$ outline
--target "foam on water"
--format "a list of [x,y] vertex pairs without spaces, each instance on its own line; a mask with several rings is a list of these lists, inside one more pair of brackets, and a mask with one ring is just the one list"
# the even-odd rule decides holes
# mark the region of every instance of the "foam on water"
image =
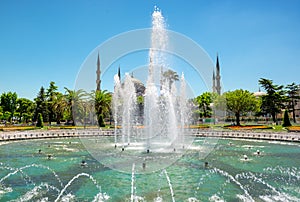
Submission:
[[249,200],[250,201],[254,202],[254,200],[250,195],[248,192],[239,181],[238,181],[231,175],[225,171],[221,170],[217,168],[215,168],[211,171],[216,172],[222,175],[222,176],[227,177],[233,182],[241,188],[241,191],[242,189]]
[[173,189],[171,182],[171,181],[168,174],[166,170],[164,169],[163,171],[166,177],[169,187],[171,196],[172,202],[175,202],[175,197]]
[[[61,197],[67,189],[73,182],[74,181],[78,179],[80,177],[86,177],[90,179],[95,185],[98,189],[100,194],[101,192],[101,187],[98,185],[96,180],[90,175],[86,173],[81,173],[79,174],[78,174],[71,179],[63,188],[60,192],[56,199],[55,198],[55,202],[57,202]],[[105,195],[107,194],[101,194],[101,195],[100,199],[105,200],[106,196]]]
[[33,167],[40,168],[48,170],[53,173],[53,174],[62,187],[64,186],[62,182],[59,177],[54,170],[46,166],[42,165],[34,164],[30,164],[32,165],[27,165],[20,168],[16,168],[13,172],[9,173],[5,176],[0,179],[0,184],[5,180],[11,176],[12,176],[18,173],[19,172],[23,172],[24,169],[28,169]]
[[[36,186],[31,190],[26,193],[16,201],[24,202],[27,201],[31,201],[36,200],[35,198],[39,199],[40,197],[41,199],[42,195],[46,194],[50,189],[56,191],[58,194],[59,190],[59,189],[55,187],[50,185],[47,183],[42,183],[38,186]],[[45,201],[45,198],[44,199]]]
[[[298,183],[300,179],[300,172],[297,161],[290,160],[296,164],[276,166],[278,163],[278,157],[272,154],[274,151],[277,155],[277,149],[271,148],[269,144],[265,142],[265,149],[267,154],[259,158],[255,157],[252,153],[243,147],[241,141],[237,140],[231,140],[236,149],[226,147],[228,140],[221,140],[221,148],[230,149],[208,157],[209,166],[205,167],[203,162],[197,158],[197,154],[198,150],[191,150],[181,159],[169,168],[162,171],[145,175],[136,175],[135,169],[142,167],[142,164],[136,164],[131,166],[131,175],[127,174],[122,174],[116,179],[117,171],[113,171],[106,168],[101,170],[92,163],[87,167],[81,168],[79,164],[81,160],[78,156],[83,154],[80,148],[76,153],[69,153],[63,156],[67,159],[70,159],[77,164],[72,167],[76,169],[67,171],[71,176],[71,180],[67,180],[59,177],[60,173],[63,176],[67,172],[62,167],[56,172],[44,165],[32,164],[18,168],[12,161],[10,165],[3,162],[0,163],[1,174],[0,196],[1,200],[9,199],[19,201],[52,201],[60,195],[58,200],[73,201],[83,199],[84,191],[86,185],[77,187],[82,182],[89,181],[87,188],[94,190],[88,194],[89,200],[100,201],[106,201],[113,193],[112,201],[119,197],[114,194],[114,185],[121,189],[120,197],[133,201],[206,201],[210,199],[215,201],[236,199],[242,201],[251,201],[255,200],[270,201],[299,201],[300,199]],[[16,161],[23,158],[29,162],[33,160],[37,160],[57,168],[56,163],[60,164],[66,160],[59,158],[48,161],[37,155],[34,157],[27,154],[32,154],[33,149],[24,149],[24,156],[17,156]],[[242,163],[238,160],[244,151],[248,151],[247,155],[252,154],[253,161],[246,163]],[[22,188],[15,185],[18,180],[23,180],[29,182]],[[97,180],[102,182],[109,181],[103,186],[109,195],[102,192]],[[291,152],[291,155],[298,151],[296,147],[286,146],[286,150]],[[36,175],[31,173],[40,171],[45,178],[38,179]],[[231,160],[219,163],[227,155],[232,155]],[[149,155],[143,160],[148,163],[150,158],[155,158],[155,155]],[[91,174],[83,174],[81,169],[91,170]],[[195,147],[199,146],[203,141],[195,141]],[[269,167],[259,162],[268,162]],[[15,148],[17,143],[13,143],[11,148]],[[133,144],[129,146],[135,147],[140,144]],[[11,150],[13,156],[18,153]],[[240,169],[239,166],[252,171]],[[179,179],[178,173],[180,173],[182,179]],[[112,188],[107,184],[113,183]],[[165,155],[164,159],[170,158]],[[286,158],[281,159],[281,161],[286,160]],[[283,146],[278,145],[279,149]],[[39,145],[38,141],[34,142]],[[234,167],[238,164],[237,168]]]
[[217,195],[216,194],[212,195],[210,198],[209,196],[209,201],[214,202],[224,202],[226,201]]

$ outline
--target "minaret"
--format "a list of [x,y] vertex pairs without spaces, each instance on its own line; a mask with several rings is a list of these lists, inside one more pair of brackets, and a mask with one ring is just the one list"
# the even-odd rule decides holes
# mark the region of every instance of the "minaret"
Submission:
[[215,93],[216,91],[216,83],[215,72],[213,69],[213,75],[212,82],[213,80],[212,92]]
[[164,89],[162,88],[163,86],[163,81],[164,83],[163,78],[163,66],[161,66],[160,73],[160,90]]
[[118,75],[120,82],[121,80],[121,75],[120,70],[120,66],[119,64],[118,71]]
[[96,82],[97,86],[96,90],[99,91],[101,90],[100,85],[101,85],[100,74],[101,76],[100,63],[99,53],[98,51],[97,66],[97,72],[96,70],[97,77]]
[[221,80],[220,73],[220,69],[218,56],[217,54],[216,69],[216,91],[220,96],[221,92],[221,86],[220,82]]

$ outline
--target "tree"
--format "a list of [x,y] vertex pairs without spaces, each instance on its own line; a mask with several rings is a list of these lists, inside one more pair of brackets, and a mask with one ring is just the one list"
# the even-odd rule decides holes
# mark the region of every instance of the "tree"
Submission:
[[170,70],[166,70],[168,71],[163,72],[162,77],[163,75],[163,81],[168,83],[169,91],[171,91],[172,84],[174,83],[174,82],[179,80],[179,76],[178,75],[175,71]]
[[205,117],[211,117],[212,113],[211,104],[213,101],[213,94],[210,92],[204,92],[204,93],[200,95],[195,98],[195,101],[198,106],[200,115],[200,118]]
[[10,121],[11,117],[12,117],[11,112],[7,111],[5,111],[3,115],[3,119],[7,121],[8,123]]
[[23,122],[28,122],[30,118],[32,118],[34,110],[34,103],[30,100],[26,98],[18,98],[17,101],[17,107],[16,112],[18,112],[20,117],[20,121]]
[[285,127],[291,126],[290,120],[289,119],[288,110],[285,110],[284,115],[283,123],[282,126]]
[[104,90],[93,91],[95,102],[95,109],[98,120],[98,124],[100,127],[104,127],[105,126],[104,119],[106,115],[111,109],[111,104],[112,98],[111,94],[108,91]]
[[49,114],[48,113],[49,117],[49,124],[51,125],[52,120],[56,119],[55,118],[54,104],[54,100],[56,97],[58,87],[55,84],[55,82],[51,81],[49,86],[46,92],[47,100],[47,106]]
[[84,90],[80,89],[76,91],[77,90],[71,90],[67,88],[65,88],[66,92],[65,96],[66,96],[67,105],[67,109],[68,115],[71,121],[72,121],[72,125],[75,126],[75,117],[78,118],[79,114],[79,110],[82,108],[81,103],[82,105],[82,100],[83,98],[86,94]]
[[55,115],[56,121],[57,124],[61,124],[60,123],[63,118],[64,113],[68,107],[68,103],[66,97],[62,93],[58,92],[54,94],[56,95],[52,97],[52,108]]
[[286,86],[287,90],[288,106],[288,110],[289,108],[292,112],[293,120],[294,123],[296,123],[295,108],[296,105],[298,100],[300,99],[299,92],[300,92],[300,88],[298,84],[297,86],[293,81],[293,83]]
[[[9,121],[9,123],[14,116],[15,111],[17,107],[17,96],[16,92],[9,92],[7,93],[2,93],[0,100],[0,101],[4,114],[6,113],[6,115],[7,121]],[[5,112],[10,112],[9,113],[9,117],[7,117],[8,113]]]
[[230,91],[229,91],[223,94],[224,97],[225,95],[226,105],[227,109],[233,113],[235,113],[234,114],[236,118],[236,124],[239,125],[240,125],[240,116],[244,113],[257,111],[257,101],[254,95],[248,91],[246,90],[238,89],[240,90]]
[[43,119],[43,121],[48,121],[48,114],[47,103],[45,90],[43,86],[42,86],[36,98],[34,99],[36,106],[34,114],[34,121],[36,121],[39,113],[42,115]]
[[4,119],[3,118],[3,109],[1,105],[0,106],[0,120]]
[[43,127],[43,118],[41,113],[38,113],[37,122],[36,127],[44,128]]
[[284,108],[284,104],[283,104],[285,100],[283,87],[281,84],[280,86],[273,84],[273,81],[268,79],[261,78],[259,81],[259,83],[265,90],[267,94],[262,96],[262,100],[261,111],[266,114],[268,114],[269,113],[272,117],[273,122],[277,124],[277,113],[281,112],[281,109]]

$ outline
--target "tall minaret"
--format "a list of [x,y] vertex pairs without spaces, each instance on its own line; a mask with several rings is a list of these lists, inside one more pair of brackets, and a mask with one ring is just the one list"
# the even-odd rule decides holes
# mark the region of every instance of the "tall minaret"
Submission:
[[221,82],[220,69],[218,56],[217,54],[216,69],[216,91],[220,96],[221,92]]
[[119,64],[118,71],[118,75],[120,82],[121,80],[121,74],[120,70],[120,66]]
[[216,83],[215,72],[213,69],[213,75],[212,82],[213,80],[212,92],[215,93],[216,91]]
[[101,76],[100,63],[99,53],[98,51],[97,66],[97,72],[96,70],[97,77],[96,82],[97,86],[96,90],[99,91],[101,90],[100,85],[101,85],[100,74]]

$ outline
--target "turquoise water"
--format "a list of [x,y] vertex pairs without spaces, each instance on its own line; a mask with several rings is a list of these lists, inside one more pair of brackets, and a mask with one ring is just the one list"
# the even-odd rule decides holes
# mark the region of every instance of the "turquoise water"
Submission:
[[[220,139],[212,152],[204,159],[199,158],[200,154],[198,150],[189,151],[171,166],[163,170],[147,174],[140,174],[124,173],[113,170],[96,161],[86,150],[79,138],[68,138],[64,139],[45,139],[25,141],[7,142],[0,143],[0,201],[106,201],[139,201],[157,201],[161,200],[166,201],[271,201],[300,201],[299,187],[300,173],[300,145],[296,143],[229,139]],[[205,139],[195,138],[194,146],[201,145]],[[86,162],[86,166],[81,165],[82,159]],[[204,162],[208,162],[208,167],[204,167]],[[243,158],[247,154],[247,161]],[[52,158],[47,159],[50,153]],[[257,150],[261,152],[257,156]],[[142,165],[134,165],[138,167]]]

